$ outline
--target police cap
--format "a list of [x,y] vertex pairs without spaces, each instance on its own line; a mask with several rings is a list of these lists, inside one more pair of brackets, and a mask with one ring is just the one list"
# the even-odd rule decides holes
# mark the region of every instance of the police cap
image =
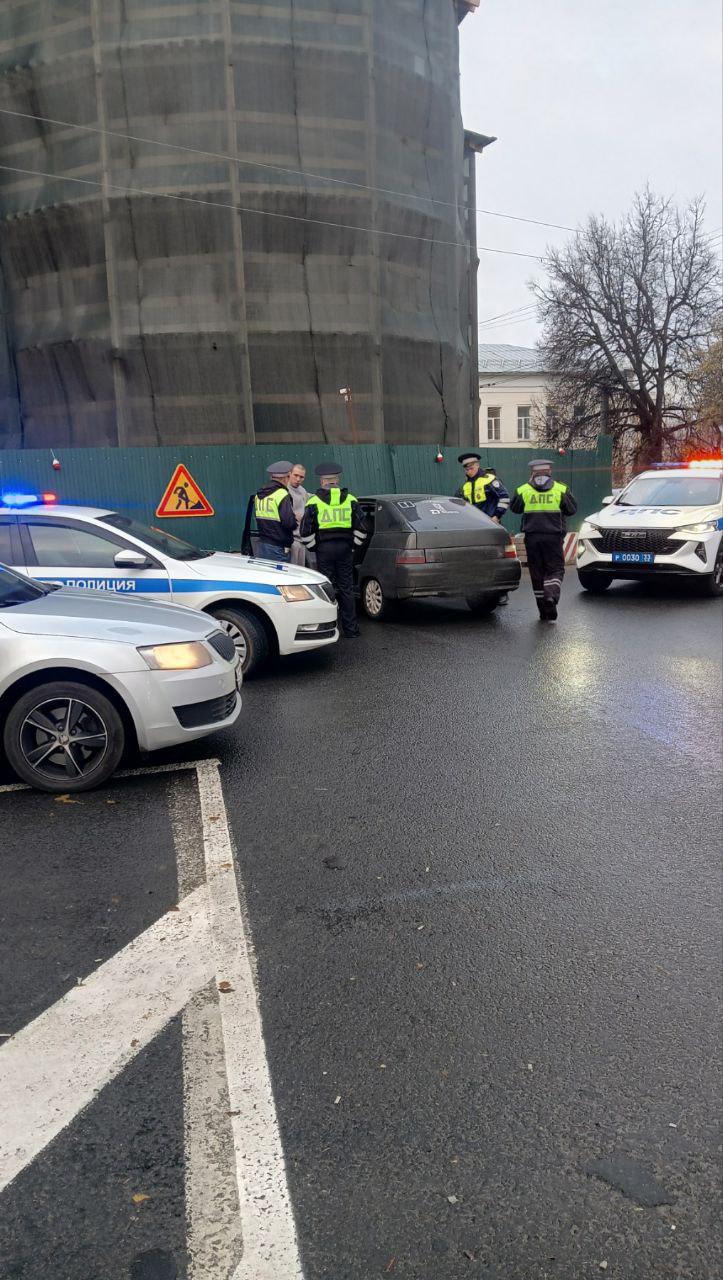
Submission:
[[327,460],[316,465],[315,470],[315,474],[320,478],[324,477],[341,475],[343,469],[341,465],[331,460]]
[[288,475],[292,469],[292,464],[290,461],[282,460],[271,464],[266,469],[268,474],[273,477],[284,476]]
[[463,465],[473,461],[481,461],[481,454],[474,452],[466,452],[458,455],[458,462]]

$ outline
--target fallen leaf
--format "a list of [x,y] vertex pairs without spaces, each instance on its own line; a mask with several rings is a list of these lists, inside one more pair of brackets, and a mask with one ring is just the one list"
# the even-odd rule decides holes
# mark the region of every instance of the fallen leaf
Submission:
[[231,869],[234,863],[230,862],[225,862],[220,864],[221,869]]
[[118,802],[114,799],[106,799],[106,804],[110,805],[114,805]]
[[150,1199],[150,1195],[143,1193],[134,1193],[131,1198],[134,1203],[139,1204]]
[[468,1250],[463,1250],[463,1254],[467,1259],[471,1261],[475,1261],[476,1257],[474,1253]]
[[396,1258],[392,1257],[385,1268],[385,1274],[389,1274],[393,1272],[396,1264]]
[[456,1156],[451,1158],[451,1163],[459,1163],[459,1157]]
[[417,931],[419,931],[423,930],[425,926],[423,924],[418,926],[417,927]]
[[231,983],[227,980],[223,980],[218,984],[218,988],[219,992],[226,993],[235,990]]
[[131,1047],[136,1047],[139,1045],[140,1041],[137,1039],[132,1039],[131,1042]]
[[424,969],[426,967],[425,963],[419,962],[415,965],[418,970]]
[[76,985],[80,987],[85,985],[85,981],[81,978],[77,978],[76,981]]
[[604,1271],[608,1269],[608,1263],[606,1260],[602,1260],[599,1265],[599,1269]]
[[454,1204],[458,1203],[458,1199],[455,1195],[451,1195],[447,1197],[447,1199],[449,1203],[454,1205]]
[[212,822],[216,822],[220,820],[220,816],[218,815],[210,815],[208,820]]
[[178,913],[180,911],[180,907],[177,905],[175,905],[168,908],[169,913],[170,912]]
[[55,803],[56,802],[67,804],[80,804],[82,802],[72,797],[67,793],[54,796]]
[[238,1109],[236,1110],[230,1110],[226,1113],[230,1116],[237,1116],[241,1114],[240,1110]]

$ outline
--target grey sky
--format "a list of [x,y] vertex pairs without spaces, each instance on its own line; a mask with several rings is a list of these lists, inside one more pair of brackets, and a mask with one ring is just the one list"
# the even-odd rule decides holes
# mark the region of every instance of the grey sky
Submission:
[[[478,11],[465,19],[461,28],[461,76],[463,116],[467,127],[499,138],[478,160],[478,204],[486,208],[574,226],[594,211],[615,218],[629,206],[633,193],[647,182],[660,194],[674,194],[681,203],[697,193],[707,195],[707,226],[712,233],[723,224],[722,200],[721,75],[722,18],[720,0],[516,0],[482,0]],[[534,261],[481,253],[479,320],[531,303],[526,282],[538,267]],[[479,244],[540,253],[548,242],[563,243],[567,234],[490,217],[479,217]],[[538,331],[534,318],[480,329],[480,341],[533,344]]]

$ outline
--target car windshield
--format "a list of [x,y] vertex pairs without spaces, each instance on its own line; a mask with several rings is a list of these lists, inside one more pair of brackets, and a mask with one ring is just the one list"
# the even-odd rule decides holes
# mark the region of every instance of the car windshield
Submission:
[[120,513],[114,512],[98,518],[100,522],[137,539],[159,553],[175,560],[186,561],[201,559],[213,555],[212,551],[200,549],[175,536],[154,527],[148,527]]
[[706,476],[684,473],[676,476],[650,476],[634,479],[617,501],[618,505],[627,506],[677,506],[702,507],[718,503],[721,496],[721,479],[717,476]]
[[454,498],[406,499],[396,499],[393,504],[405,521],[416,529],[422,528],[453,531],[478,529],[484,519],[478,510],[462,499]]
[[0,564],[0,608],[7,608],[28,603],[44,596],[59,588],[54,584],[42,584],[33,581],[23,575],[19,574]]

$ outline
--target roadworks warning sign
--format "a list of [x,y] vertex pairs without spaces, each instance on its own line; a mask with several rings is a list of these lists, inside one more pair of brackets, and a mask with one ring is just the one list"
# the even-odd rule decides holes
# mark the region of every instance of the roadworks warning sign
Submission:
[[208,516],[214,516],[214,509],[184,465],[178,464],[156,511],[157,518]]

